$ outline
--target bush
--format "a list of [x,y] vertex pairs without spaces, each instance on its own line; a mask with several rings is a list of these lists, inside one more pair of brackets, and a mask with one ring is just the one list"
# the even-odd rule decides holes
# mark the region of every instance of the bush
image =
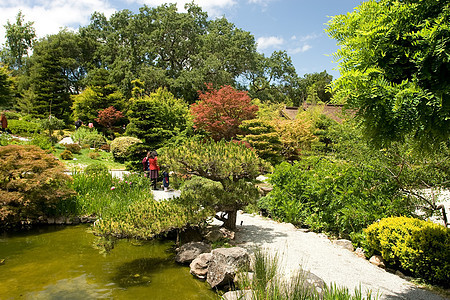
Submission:
[[60,155],[61,159],[66,160],[71,160],[73,159],[73,155],[71,151],[67,150],[64,150]]
[[94,128],[81,127],[73,133],[71,137],[73,141],[77,142],[84,147],[84,145],[88,145],[93,148],[98,148],[107,143],[107,141],[105,137],[99,133],[98,134],[97,130]]
[[113,155],[114,159],[120,162],[124,162],[129,154],[129,147],[135,144],[142,143],[138,138],[127,136],[123,136],[125,137],[119,137],[113,140],[110,145],[111,152]]
[[389,217],[371,225],[365,230],[369,247],[380,253],[387,262],[394,265],[399,265],[405,270],[432,283],[441,284],[447,287],[450,286],[450,229],[434,223],[417,219],[405,217]]
[[82,149],[80,145],[76,144],[66,144],[65,146],[66,150],[68,150],[74,154],[81,154],[81,149]]
[[0,195],[1,202],[0,213],[0,227],[7,227],[18,225],[22,222],[35,222],[39,216],[52,214],[56,204],[72,196],[75,192],[68,187],[67,183],[71,180],[70,176],[64,174],[64,166],[53,155],[47,154],[36,146],[32,145],[7,145],[0,148]]
[[53,147],[52,142],[49,138],[48,136],[36,133],[34,133],[31,140],[30,139],[29,144],[38,146],[39,147],[44,150],[51,150]]
[[101,163],[94,163],[89,165],[85,168],[84,173],[88,175],[98,174],[109,173],[109,169],[108,168],[105,164]]
[[97,152],[90,152],[89,151],[88,156],[90,159],[94,159],[95,160],[100,158],[100,154]]
[[108,144],[104,144],[99,148],[102,150],[106,152],[110,152],[110,145]]
[[409,199],[402,195],[395,179],[390,177],[386,170],[376,166],[366,165],[359,165],[338,160],[332,160],[324,158],[311,157],[293,165],[283,163],[277,166],[269,181],[274,187],[272,192],[260,201],[260,207],[266,209],[272,217],[298,225],[308,225],[312,230],[332,232],[344,235],[359,232],[364,228],[381,218],[396,215],[409,215],[416,209],[411,204]]
[[36,132],[38,132],[39,133],[41,128],[40,124],[37,123],[32,121],[22,120],[18,120],[12,119],[14,120],[8,120],[8,128],[11,132],[13,134],[24,135],[29,136]]

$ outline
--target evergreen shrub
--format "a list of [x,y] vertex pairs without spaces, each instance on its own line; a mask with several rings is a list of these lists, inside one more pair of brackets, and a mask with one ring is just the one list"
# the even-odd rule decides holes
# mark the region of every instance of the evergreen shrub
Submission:
[[68,150],[74,154],[81,154],[81,149],[82,149],[80,145],[76,144],[66,144],[65,146],[66,150]]
[[112,153],[115,160],[120,162],[124,162],[129,154],[129,147],[135,144],[142,143],[140,139],[133,137],[127,136],[123,136],[125,137],[119,137],[113,140],[110,145],[111,153]]
[[88,156],[90,159],[94,159],[95,160],[100,158],[100,153],[96,152],[90,152],[89,151]]
[[73,159],[73,155],[71,151],[69,150],[64,150],[60,155],[61,159],[66,160],[71,160]]
[[11,119],[13,120],[8,120],[8,128],[12,134],[22,135],[29,136],[36,132],[40,132],[41,126],[37,123],[32,121]]
[[380,253],[389,264],[401,266],[405,270],[432,283],[439,284],[450,287],[450,229],[434,223],[413,218],[403,217],[389,217],[381,220],[369,226],[365,231],[369,247]]

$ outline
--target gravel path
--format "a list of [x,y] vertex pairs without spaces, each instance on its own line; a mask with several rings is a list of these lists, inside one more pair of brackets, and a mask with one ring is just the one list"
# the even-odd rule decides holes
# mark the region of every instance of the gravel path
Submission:
[[286,276],[294,274],[300,267],[318,277],[328,284],[335,283],[339,286],[347,286],[351,292],[361,285],[363,291],[370,289],[375,296],[377,292],[381,293],[381,299],[441,300],[445,298],[419,288],[398,276],[383,270],[373,265],[366,260],[357,256],[353,252],[332,244],[330,240],[323,235],[305,231],[295,228],[292,224],[280,223],[255,215],[239,213],[237,221],[238,227],[235,238],[237,244],[252,251],[257,247],[263,249],[272,254],[276,253],[281,261],[281,268]]

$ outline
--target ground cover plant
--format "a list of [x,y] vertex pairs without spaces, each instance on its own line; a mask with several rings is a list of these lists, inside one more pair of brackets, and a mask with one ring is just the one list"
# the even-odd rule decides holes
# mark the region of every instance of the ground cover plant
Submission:
[[[72,170],[82,169],[87,166],[96,162],[100,162],[106,165],[110,169],[117,169],[124,170],[125,166],[120,162],[114,160],[113,155],[109,152],[89,148],[85,148],[80,150],[80,154],[72,153],[73,157],[72,160],[68,160],[64,161],[67,169]],[[65,151],[65,147],[61,145],[57,144],[54,148],[54,153],[56,157],[60,157],[61,153]],[[90,157],[92,153],[98,153],[94,157]],[[74,157],[77,160],[73,160]]]

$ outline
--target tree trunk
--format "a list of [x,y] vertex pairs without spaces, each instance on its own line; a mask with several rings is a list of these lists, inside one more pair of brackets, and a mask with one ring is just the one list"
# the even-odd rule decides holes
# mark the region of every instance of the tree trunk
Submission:
[[237,210],[233,210],[231,211],[225,211],[227,214],[227,218],[224,222],[223,226],[228,229],[233,230],[237,229],[236,228]]

